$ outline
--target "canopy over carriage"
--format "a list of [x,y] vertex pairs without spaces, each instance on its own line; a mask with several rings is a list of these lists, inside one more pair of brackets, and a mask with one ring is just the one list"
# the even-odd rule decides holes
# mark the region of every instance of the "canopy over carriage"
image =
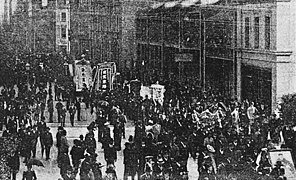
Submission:
[[115,85],[116,75],[116,66],[115,62],[103,62],[105,63],[100,63],[95,67],[96,69],[93,85],[93,88],[95,88],[95,90],[102,90],[104,91],[109,90],[113,90]]

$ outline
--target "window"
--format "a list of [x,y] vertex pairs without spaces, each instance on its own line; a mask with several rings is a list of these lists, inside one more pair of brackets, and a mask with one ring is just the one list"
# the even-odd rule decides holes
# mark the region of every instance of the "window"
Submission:
[[63,12],[61,14],[61,20],[62,22],[66,22],[66,14],[67,13]]
[[249,43],[250,37],[249,38],[250,32],[250,21],[248,17],[246,18],[245,19],[245,48],[249,48],[250,46],[250,41]]
[[270,45],[271,29],[271,24],[270,17],[266,16],[265,19],[265,49],[270,49]]
[[62,26],[61,29],[61,38],[66,39],[66,35],[67,37],[66,33],[67,29],[66,26]]
[[259,17],[255,17],[254,22],[254,48],[257,49],[259,48],[259,36],[260,38],[259,34],[260,36],[259,29],[260,31],[259,26]]

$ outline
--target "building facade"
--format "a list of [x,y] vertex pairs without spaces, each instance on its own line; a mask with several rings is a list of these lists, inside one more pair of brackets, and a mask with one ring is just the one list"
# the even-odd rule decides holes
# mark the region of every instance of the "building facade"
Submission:
[[[153,73],[153,69],[159,69],[158,74],[162,74],[165,79],[175,79],[195,81],[205,88],[210,86],[217,89],[225,95],[242,100],[256,101],[262,103],[274,109],[282,95],[296,92],[295,55],[296,49],[295,38],[296,0],[290,0],[286,1],[279,0],[275,1],[254,2],[242,1],[234,1],[229,4],[203,5],[196,5],[184,6],[186,1],[174,5],[171,1],[138,13],[137,19],[137,69],[139,76],[147,77],[146,73]],[[159,75],[153,81],[158,80]]]
[[86,54],[88,59],[94,64],[100,62],[110,61],[115,62],[120,72],[129,72],[136,57],[135,28],[135,15],[138,10],[146,7],[152,3],[152,1],[136,0],[116,0],[112,1],[94,0],[33,0],[23,1],[19,0],[15,11],[12,17],[13,23],[12,27],[13,31],[9,34],[14,38],[11,38],[17,50],[21,52],[27,52],[29,51],[37,53],[52,52],[63,52],[68,55],[73,59],[80,58],[82,53]]
[[57,1],[50,0],[46,1],[38,0],[32,0],[24,1],[18,0],[16,4],[16,8],[14,12],[11,17],[11,28],[12,32],[10,33],[11,37],[11,42],[14,46],[16,51],[19,53],[25,52],[40,53],[53,52],[61,48],[60,39],[55,37],[58,32],[58,27],[60,26],[57,7],[58,7]]
[[204,87],[211,87],[222,90],[223,94],[228,97],[234,89],[235,85],[235,64],[234,60],[235,42],[235,26],[236,10],[233,8],[209,6],[190,6],[179,4],[173,4],[169,3],[163,3],[139,14],[137,18],[137,57],[136,70],[138,75],[141,79],[149,84],[158,81],[175,80],[192,82]]
[[88,52],[87,54],[89,59],[96,63],[101,62],[115,62],[121,72],[129,72],[136,56],[135,52],[135,15],[138,10],[147,6],[152,3],[150,1],[134,0],[131,1],[127,0],[101,1],[93,0],[86,0],[84,1],[74,1],[71,5],[70,15],[72,20],[70,21],[71,27],[71,54],[73,57],[77,57],[84,52]]

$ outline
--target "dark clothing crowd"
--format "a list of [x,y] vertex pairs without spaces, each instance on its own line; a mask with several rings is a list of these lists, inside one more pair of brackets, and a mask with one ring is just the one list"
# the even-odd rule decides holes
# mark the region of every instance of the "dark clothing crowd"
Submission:
[[[283,177],[280,167],[277,174],[272,168],[267,172],[267,166],[271,167],[264,158],[264,151],[273,149],[279,146],[292,149],[292,156],[296,154],[295,140],[296,134],[292,127],[284,124],[281,115],[280,108],[276,113],[272,113],[269,107],[262,101],[251,101],[245,100],[241,102],[221,94],[216,90],[210,88],[203,90],[197,86],[190,84],[169,83],[165,85],[166,90],[162,101],[141,97],[139,92],[125,85],[121,88],[109,91],[99,92],[90,92],[86,89],[83,90],[82,97],[77,100],[61,95],[55,98],[58,102],[54,108],[52,93],[50,89],[47,95],[46,87],[39,87],[31,92],[30,96],[21,96],[21,92],[16,99],[14,88],[3,88],[0,108],[1,122],[6,128],[2,135],[4,139],[17,140],[15,151],[4,158],[12,179],[16,179],[16,174],[19,170],[19,156],[24,157],[24,163],[28,163],[32,158],[36,158],[36,144],[40,140],[42,156],[45,152],[45,161],[50,159],[50,151],[53,144],[53,138],[45,121],[44,111],[47,104],[49,115],[48,122],[53,122],[53,111],[57,110],[59,126],[56,136],[57,161],[61,177],[67,180],[75,179],[79,175],[81,180],[118,179],[114,164],[118,158],[118,151],[123,151],[124,159],[124,179],[135,179],[136,175],[141,180],[177,180],[188,179],[188,171],[187,166],[189,158],[196,160],[200,179],[217,179],[221,174],[228,178],[232,174],[246,172],[246,166],[261,176]],[[74,126],[75,113],[77,116],[77,121],[81,120],[81,101],[84,101],[86,108],[96,115],[96,120],[89,124],[87,134],[73,141],[74,146],[70,147],[65,128],[65,112],[69,112],[71,125]],[[125,125],[130,120],[135,126],[134,135],[128,137],[125,147],[121,147],[123,138],[125,138]],[[106,163],[97,162],[98,151],[97,142],[101,143]],[[36,173],[28,166],[24,179],[36,179]],[[106,164],[106,170],[104,177],[101,168],[105,165],[101,164]],[[68,103],[63,105],[61,97]],[[95,140],[95,132],[99,137]],[[257,160],[260,153],[262,158]]]

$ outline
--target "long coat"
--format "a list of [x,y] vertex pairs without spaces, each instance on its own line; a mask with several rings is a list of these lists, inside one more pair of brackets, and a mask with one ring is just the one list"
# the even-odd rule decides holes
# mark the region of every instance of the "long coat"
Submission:
[[67,153],[61,153],[59,157],[60,160],[58,165],[60,169],[60,174],[63,175],[67,173],[67,170],[70,165],[71,167],[70,160],[70,159]]
[[123,162],[125,166],[125,173],[129,175],[135,175],[137,171],[138,165],[138,153],[136,148],[131,143],[126,146],[127,147],[123,150],[124,158],[124,162]]
[[8,158],[8,164],[11,169],[18,171],[20,167],[20,160],[19,155],[16,151],[14,154],[14,155]]
[[117,159],[117,152],[114,146],[110,147],[112,146],[109,145],[105,147],[104,150],[104,157],[108,165],[109,164],[114,164],[114,163]]
[[69,145],[67,140],[66,136],[61,136],[60,149],[59,149],[61,153],[66,152],[68,152]]
[[51,147],[53,144],[53,138],[51,133],[49,132],[45,132],[43,136],[44,140],[44,145],[47,147]]

